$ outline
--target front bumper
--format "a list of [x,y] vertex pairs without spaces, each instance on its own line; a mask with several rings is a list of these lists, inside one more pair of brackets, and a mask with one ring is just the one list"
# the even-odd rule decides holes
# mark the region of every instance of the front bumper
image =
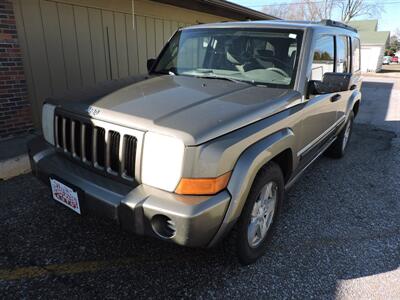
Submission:
[[[138,234],[152,236],[171,241],[181,245],[196,247],[207,247],[220,227],[230,201],[230,195],[226,190],[212,196],[183,196],[153,188],[142,184],[135,187],[114,180],[92,171],[69,159],[64,155],[57,152],[54,147],[45,142],[42,137],[34,138],[28,145],[28,148],[33,174],[49,185],[49,176],[54,176],[81,190],[83,195],[80,199],[80,205],[83,213],[88,212],[117,221],[125,229]],[[162,236],[158,232],[156,223],[166,218],[171,220],[175,225],[175,233],[169,237]]]

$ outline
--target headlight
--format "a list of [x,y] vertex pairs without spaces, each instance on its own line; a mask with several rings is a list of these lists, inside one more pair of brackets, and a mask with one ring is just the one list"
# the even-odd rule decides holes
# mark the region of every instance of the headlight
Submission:
[[173,192],[178,184],[181,177],[184,152],[184,143],[176,138],[149,132],[145,134],[142,161],[142,172],[141,177],[143,183],[148,185],[168,191]]
[[50,104],[44,104],[42,110],[42,128],[44,139],[49,143],[53,145],[54,145],[54,116],[55,106]]

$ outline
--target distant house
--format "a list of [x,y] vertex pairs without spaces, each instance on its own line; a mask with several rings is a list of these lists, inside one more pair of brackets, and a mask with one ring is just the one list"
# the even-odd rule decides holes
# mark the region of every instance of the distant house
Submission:
[[378,20],[360,20],[358,21],[353,21],[349,22],[349,25],[357,29],[359,33],[361,44],[361,70],[364,72],[379,72],[382,68],[382,62],[384,54],[385,48],[389,45],[390,33],[389,31],[377,31],[378,24]]

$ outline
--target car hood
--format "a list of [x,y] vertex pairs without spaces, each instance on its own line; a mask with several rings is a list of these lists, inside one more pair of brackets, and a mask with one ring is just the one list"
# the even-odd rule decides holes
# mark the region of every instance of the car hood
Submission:
[[145,79],[125,81],[125,84],[116,84],[117,88],[105,90],[101,93],[84,92],[84,96],[53,98],[49,101],[66,110],[81,114],[89,115],[93,118],[140,130],[160,133],[180,138],[187,145],[197,145],[267,117],[288,107],[297,98],[301,98],[300,93],[292,90],[256,86],[217,79],[208,79],[185,76],[164,75]]

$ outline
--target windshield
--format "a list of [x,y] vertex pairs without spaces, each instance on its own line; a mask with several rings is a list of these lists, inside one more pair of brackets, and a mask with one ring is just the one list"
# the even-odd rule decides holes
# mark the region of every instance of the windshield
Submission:
[[221,28],[210,28],[206,29],[188,29],[177,32],[164,49],[151,73],[212,78],[244,82],[257,85],[265,85],[275,87],[292,88],[294,83],[298,57],[302,40],[302,32],[293,30],[269,29]]

